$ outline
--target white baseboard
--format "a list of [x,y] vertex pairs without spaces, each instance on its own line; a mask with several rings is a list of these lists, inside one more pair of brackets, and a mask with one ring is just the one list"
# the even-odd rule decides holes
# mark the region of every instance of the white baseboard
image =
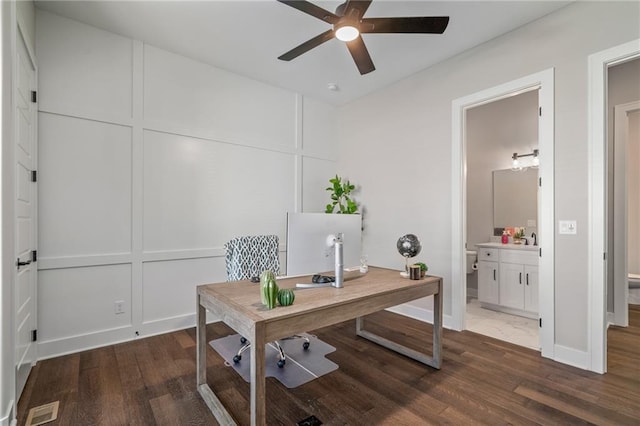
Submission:
[[[433,322],[433,311],[427,309],[421,308],[406,304],[402,304],[386,309],[388,311],[399,314],[418,320],[432,324]],[[452,325],[453,323],[452,317],[449,315],[443,315],[443,327],[449,329],[454,329]]]
[[582,369],[586,370],[590,370],[589,359],[589,353],[585,351],[582,351],[556,344],[554,347],[554,355],[553,360],[558,362],[576,367]]
[[607,312],[607,328],[611,325],[615,325],[615,314],[612,312]]
[[[129,341],[139,338],[152,336],[171,332],[188,328],[195,327],[196,321],[195,313],[183,315],[154,321],[142,324],[140,327],[128,326],[80,335],[67,337],[59,339],[39,342],[38,347],[38,359],[41,360],[74,353]],[[207,323],[216,322],[217,318],[207,312]]]
[[474,288],[467,288],[467,297],[478,298],[478,290]]
[[67,337],[51,340],[38,342],[38,360],[41,360],[74,353],[82,351],[119,343],[131,340],[135,337],[132,326],[124,327],[100,331],[92,333]]

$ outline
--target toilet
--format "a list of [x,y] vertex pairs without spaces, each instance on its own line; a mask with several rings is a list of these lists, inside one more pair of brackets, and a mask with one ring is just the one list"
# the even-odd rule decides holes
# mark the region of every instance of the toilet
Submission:
[[636,274],[630,273],[628,275],[628,283],[629,289],[635,289],[640,288],[640,274]]
[[477,259],[477,251],[473,250],[467,250],[466,253],[466,272],[467,274],[471,274],[476,271],[473,267],[475,263],[476,265]]

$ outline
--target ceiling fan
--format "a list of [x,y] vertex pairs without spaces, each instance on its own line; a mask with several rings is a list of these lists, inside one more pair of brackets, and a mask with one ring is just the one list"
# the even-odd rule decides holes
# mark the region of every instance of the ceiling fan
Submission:
[[360,34],[365,33],[404,33],[443,34],[449,22],[449,16],[435,17],[397,17],[363,18],[372,0],[349,0],[337,7],[335,13],[326,10],[307,1],[301,0],[278,0],[278,1],[321,20],[333,25],[334,27],[316,36],[278,57],[279,60],[289,61],[335,37],[345,43],[358,68],[359,72],[363,75],[376,70],[372,60]]

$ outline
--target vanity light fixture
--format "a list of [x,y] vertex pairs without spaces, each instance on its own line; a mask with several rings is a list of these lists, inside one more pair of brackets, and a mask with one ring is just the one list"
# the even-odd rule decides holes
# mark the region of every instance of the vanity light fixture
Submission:
[[513,153],[512,158],[512,165],[511,169],[515,171],[519,171],[527,168],[523,167],[519,159],[523,157],[528,157],[532,156],[533,158],[531,163],[531,167],[537,168],[539,165],[539,149],[534,149],[532,153],[527,154],[523,154]]

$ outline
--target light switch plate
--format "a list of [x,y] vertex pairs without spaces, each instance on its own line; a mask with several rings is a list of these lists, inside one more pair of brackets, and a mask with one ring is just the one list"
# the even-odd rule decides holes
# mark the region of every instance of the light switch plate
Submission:
[[530,220],[527,220],[527,227],[534,227],[538,226],[536,224],[536,220],[532,219],[528,219]]
[[559,234],[577,234],[577,224],[575,220],[560,220],[559,223]]

